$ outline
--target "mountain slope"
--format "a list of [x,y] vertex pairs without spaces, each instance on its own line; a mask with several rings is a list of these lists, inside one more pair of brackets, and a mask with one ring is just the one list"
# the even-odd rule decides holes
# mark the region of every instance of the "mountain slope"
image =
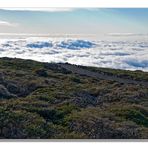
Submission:
[[79,66],[67,64],[43,63],[37,62],[30,60],[26,60],[5,58],[1,58],[0,61],[0,138],[39,138],[50,139],[61,138],[104,139],[121,139],[148,138],[148,73],[140,71],[130,71],[99,68]]

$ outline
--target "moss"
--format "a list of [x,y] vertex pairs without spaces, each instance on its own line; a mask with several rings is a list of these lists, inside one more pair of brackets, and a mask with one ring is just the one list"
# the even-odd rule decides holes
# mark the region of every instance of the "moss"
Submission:
[[136,124],[141,125],[145,127],[148,127],[148,111],[147,111],[143,108],[135,106],[124,106],[120,108],[115,108],[111,110],[116,114],[116,115],[125,119],[126,120],[130,120],[136,123]]
[[148,118],[141,113],[141,112],[134,110],[129,110],[126,116],[126,118],[135,122],[140,125],[142,125],[146,127],[148,127]]

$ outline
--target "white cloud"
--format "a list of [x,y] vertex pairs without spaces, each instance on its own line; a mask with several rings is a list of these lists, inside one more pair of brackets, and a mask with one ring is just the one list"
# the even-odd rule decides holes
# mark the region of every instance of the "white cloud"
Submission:
[[31,59],[43,62],[68,62],[72,64],[84,65],[87,66],[106,67],[119,69],[140,70],[148,71],[148,40],[140,40],[141,36],[138,40],[130,40],[126,37],[120,37],[118,41],[117,37],[116,40],[89,40],[74,38],[66,38],[62,37],[58,38],[51,38],[27,37],[23,39],[16,39],[0,40],[0,57],[14,57],[27,59]]
[[148,33],[108,33],[109,36],[148,36]]
[[11,27],[15,27],[19,24],[13,23],[12,23],[5,21],[0,20],[0,26],[6,26]]
[[23,8],[19,7],[21,8],[1,8],[4,10],[9,10],[14,11],[12,10],[19,11],[39,11],[52,12],[57,12],[68,11],[72,11],[75,9],[73,8],[39,8],[33,7],[35,8],[31,8],[25,7],[27,8]]

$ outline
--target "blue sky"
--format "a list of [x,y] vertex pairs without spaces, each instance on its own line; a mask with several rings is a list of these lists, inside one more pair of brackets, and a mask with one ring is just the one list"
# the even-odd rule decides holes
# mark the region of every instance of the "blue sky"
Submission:
[[148,9],[134,9],[136,8],[122,9],[117,8],[115,9],[107,9],[99,8],[101,9],[93,8],[84,9],[56,8],[50,8],[46,9],[38,8],[34,9],[28,8],[15,8],[11,9],[5,8],[7,9],[0,9],[0,33],[19,33],[42,34],[50,34],[54,33],[61,34],[97,34],[120,33],[148,33]]

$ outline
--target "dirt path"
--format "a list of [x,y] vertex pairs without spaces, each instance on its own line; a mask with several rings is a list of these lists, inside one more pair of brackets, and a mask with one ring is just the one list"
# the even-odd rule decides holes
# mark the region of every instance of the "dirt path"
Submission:
[[60,66],[72,72],[73,73],[74,73],[87,76],[95,78],[103,79],[107,80],[116,81],[120,83],[132,84],[136,84],[148,86],[148,82],[140,81],[133,80],[129,79],[120,78],[115,76],[105,75],[107,74],[102,74],[98,72],[94,72],[86,69],[81,68],[75,65],[65,64],[59,64]]

